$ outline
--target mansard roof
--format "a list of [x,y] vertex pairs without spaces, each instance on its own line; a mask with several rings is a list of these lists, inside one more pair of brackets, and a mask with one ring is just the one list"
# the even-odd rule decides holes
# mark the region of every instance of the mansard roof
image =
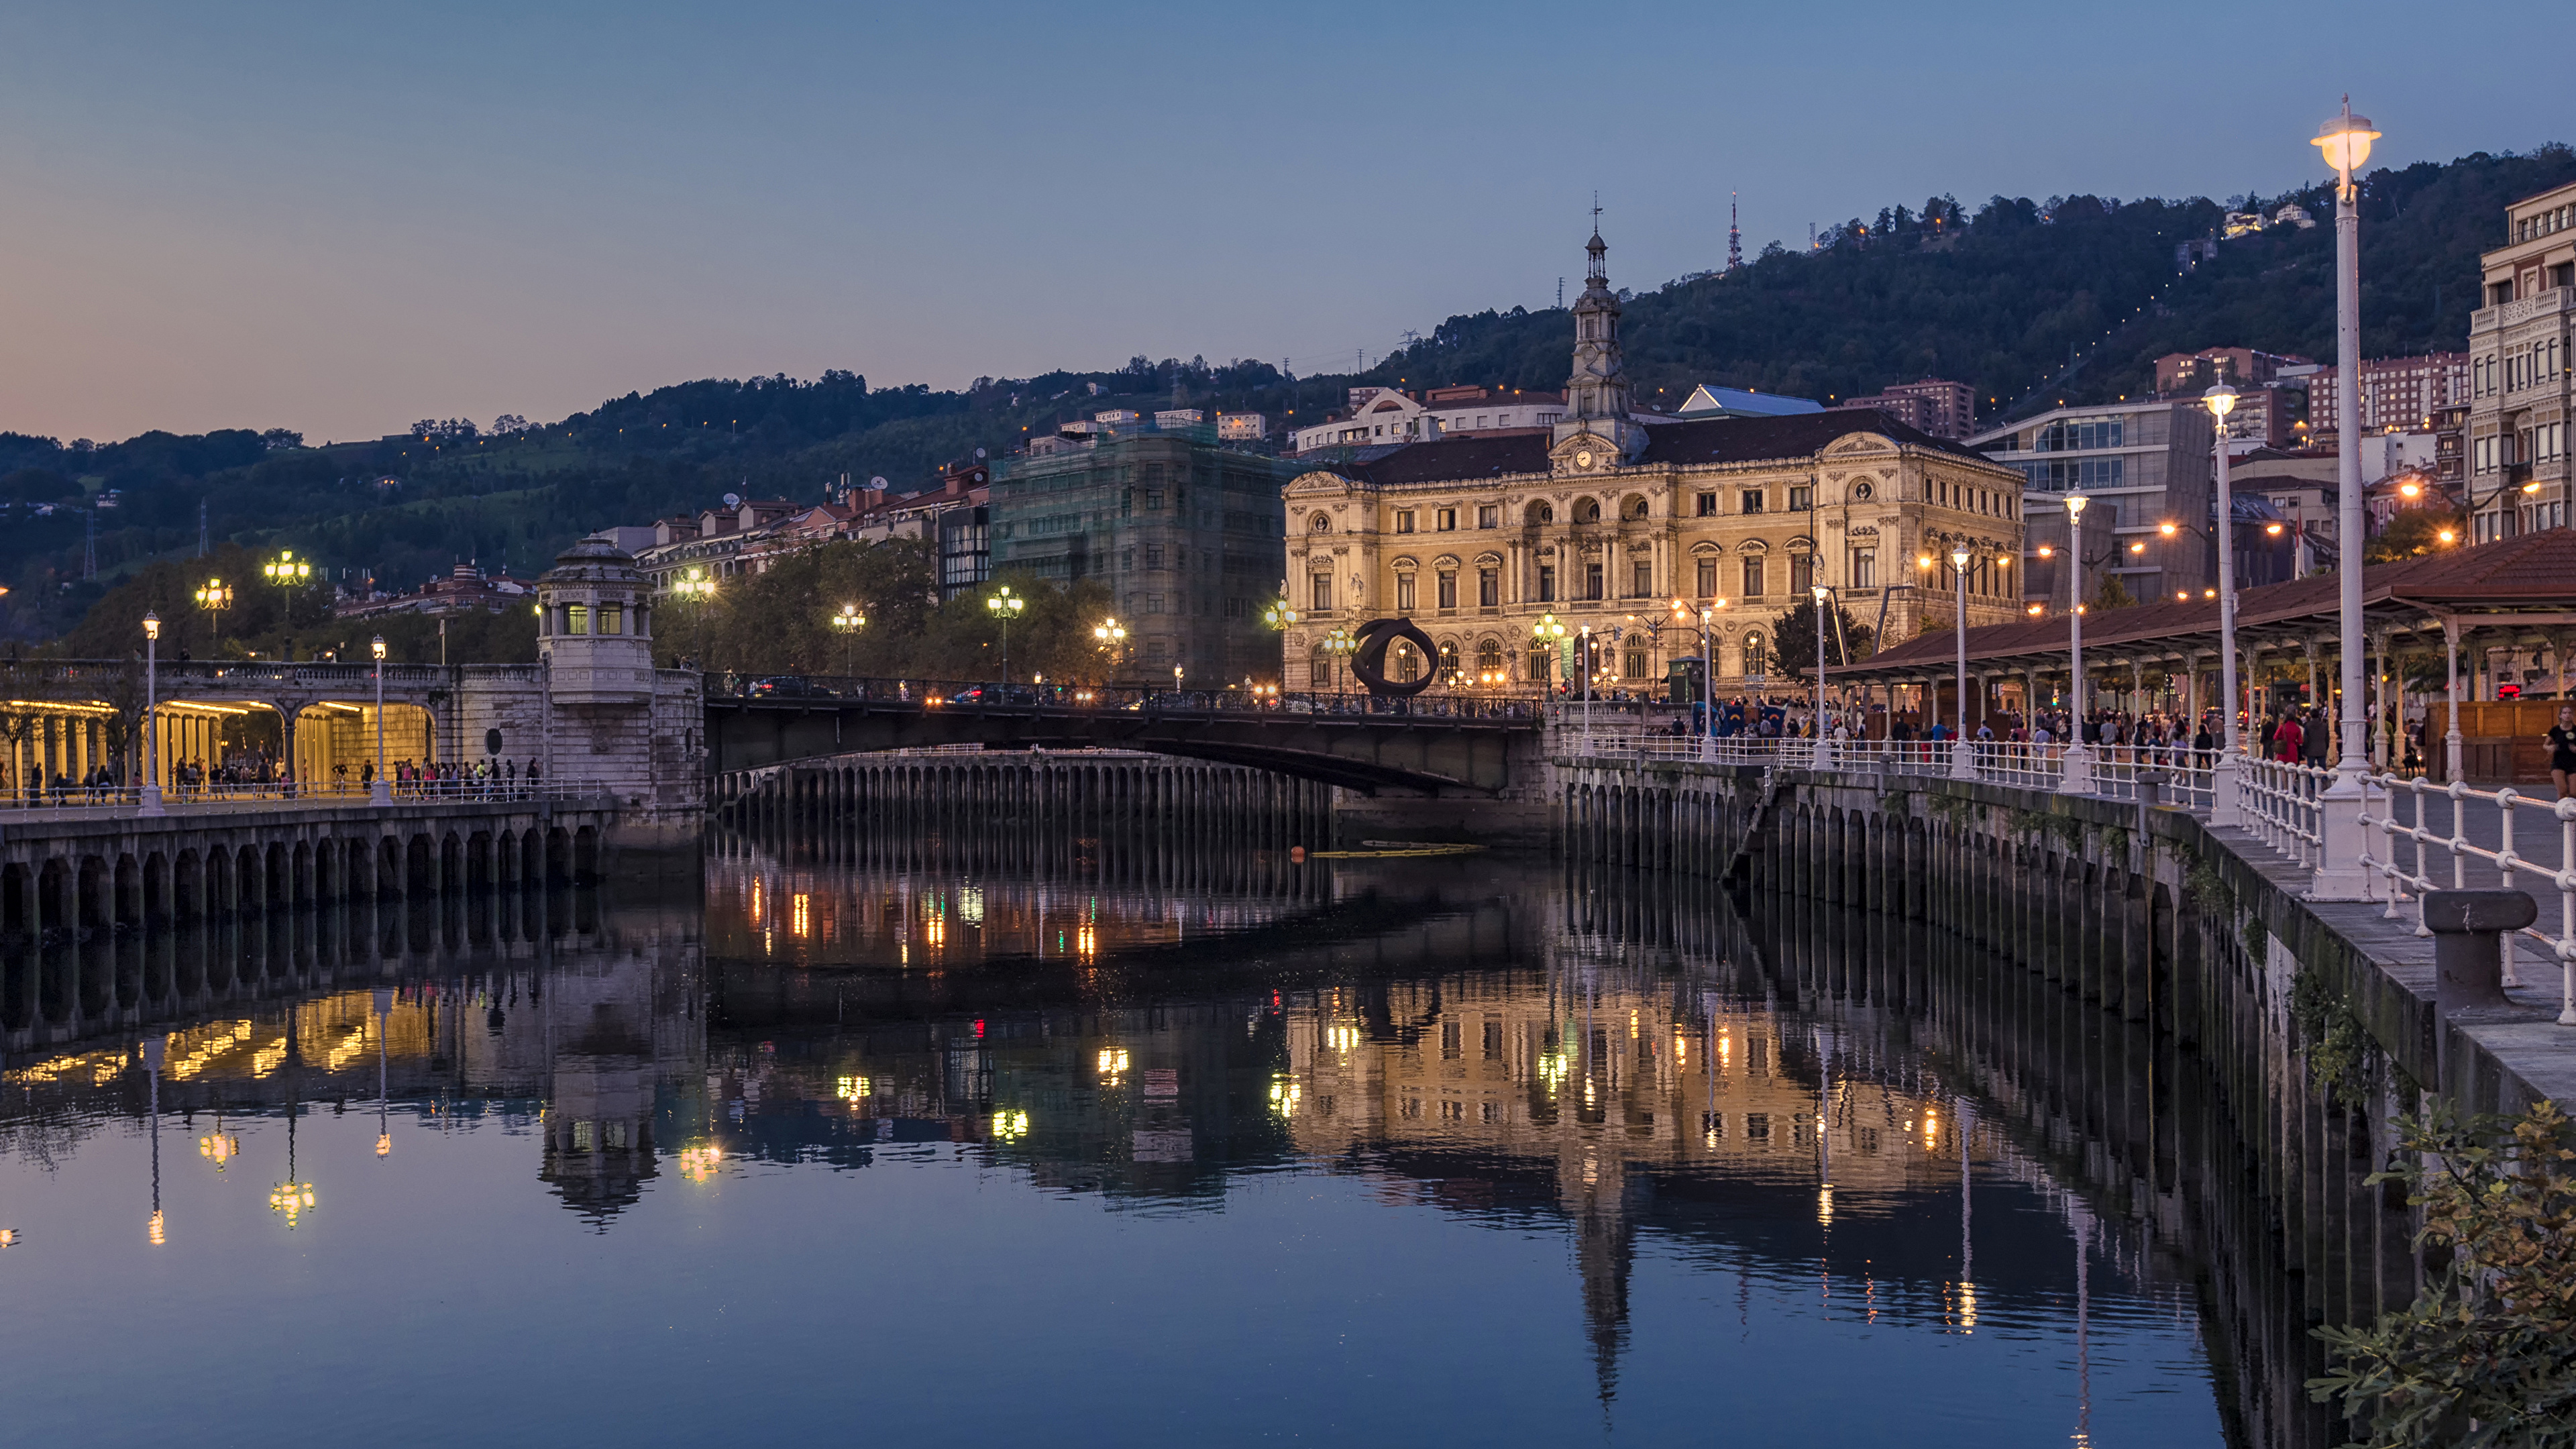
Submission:
[[[1990,467],[1998,466],[1987,456],[1961,444],[1929,435],[1876,410],[1857,409],[1782,416],[1650,421],[1639,465],[1701,465],[1810,459],[1835,439],[1857,432],[1877,433],[1897,443],[1937,451]],[[1536,428],[1484,431],[1396,447],[1374,459],[1330,469],[1369,485],[1395,486],[1551,472],[1552,430]]]

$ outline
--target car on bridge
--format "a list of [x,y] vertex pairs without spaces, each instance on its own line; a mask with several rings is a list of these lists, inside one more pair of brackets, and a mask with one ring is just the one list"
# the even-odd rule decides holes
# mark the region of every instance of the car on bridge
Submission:
[[830,697],[831,692],[803,676],[781,675],[760,678],[752,681],[745,690],[749,697],[758,699]]

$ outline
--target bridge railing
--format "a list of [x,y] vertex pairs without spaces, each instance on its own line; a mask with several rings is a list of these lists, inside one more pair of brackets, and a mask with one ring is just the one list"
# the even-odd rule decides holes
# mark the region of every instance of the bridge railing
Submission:
[[2522,795],[2510,786],[2479,791],[2458,780],[2445,785],[2393,774],[2370,775],[2362,819],[2368,846],[2362,860],[2384,888],[2385,918],[2399,920],[2401,903],[2414,898],[2416,934],[2430,935],[2422,914],[2424,896],[2431,891],[2487,885],[2470,877],[2473,865],[2495,871],[2497,887],[2516,889],[2518,876],[2534,889],[2556,897],[2560,908],[2554,933],[2545,912],[2535,924],[2503,938],[2503,981],[2516,986],[2516,940],[2527,936],[2560,962],[2562,1007],[2559,1024],[2576,1026],[2576,799],[2550,800]]
[[707,700],[819,705],[854,702],[923,708],[1084,713],[1216,714],[1449,719],[1538,722],[1545,708],[1538,700],[1435,691],[1407,699],[1373,697],[1364,693],[1255,691],[1239,688],[1213,689],[1116,684],[1000,684],[995,682],[788,675],[756,676],[708,675],[704,692]]
[[[163,698],[168,698],[190,686],[218,689],[309,689],[363,694],[374,687],[375,667],[372,663],[250,661],[180,661],[164,657],[153,667]],[[22,693],[52,689],[77,689],[93,692],[115,685],[143,686],[147,670],[141,660],[0,660],[0,686]],[[459,671],[451,666],[389,663],[383,667],[388,688],[430,688],[453,683]],[[478,673],[489,678],[494,669],[513,666],[477,666]],[[538,665],[514,666],[535,679]]]

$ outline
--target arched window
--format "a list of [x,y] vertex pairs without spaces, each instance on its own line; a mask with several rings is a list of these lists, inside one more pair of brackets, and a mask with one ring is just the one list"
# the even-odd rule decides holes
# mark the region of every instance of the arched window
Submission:
[[1641,495],[1628,498],[1623,504],[1622,511],[1624,517],[1633,520],[1642,520],[1649,516],[1649,501]]
[[1576,499],[1573,508],[1573,521],[1578,524],[1599,522],[1600,517],[1600,506],[1597,500],[1587,497]]
[[1502,647],[1497,639],[1488,638],[1478,643],[1476,666],[1480,673],[1499,672],[1503,667]]
[[1420,677],[1422,659],[1418,648],[1408,640],[1397,640],[1389,651],[1389,657],[1392,665],[1391,676],[1398,682],[1412,682]]
[[1530,525],[1541,525],[1553,523],[1553,510],[1550,504],[1542,500],[1531,502],[1525,510],[1525,522]]
[[1440,645],[1440,672],[1444,678],[1455,678],[1460,671],[1460,658],[1457,646],[1452,642],[1445,642]]
[[1319,643],[1313,648],[1310,657],[1309,688],[1319,690],[1334,688],[1334,655]]
[[1769,672],[1769,645],[1760,633],[1748,633],[1743,642],[1744,674],[1749,677],[1758,676],[1767,676]]
[[1648,678],[1648,653],[1639,649],[1630,649],[1625,652],[1623,663],[1623,678],[1632,681],[1640,681]]
[[1536,684],[1543,684],[1550,680],[1553,674],[1554,648],[1547,643],[1534,643],[1528,648],[1524,672],[1525,681]]

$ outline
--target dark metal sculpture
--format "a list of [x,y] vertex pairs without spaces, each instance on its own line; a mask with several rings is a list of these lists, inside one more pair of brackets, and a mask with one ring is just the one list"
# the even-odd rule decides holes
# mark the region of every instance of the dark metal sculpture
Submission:
[[[1351,672],[1361,680],[1372,696],[1408,698],[1427,690],[1438,679],[1438,647],[1427,634],[1406,618],[1380,618],[1361,624],[1355,635],[1355,648],[1350,659]],[[1388,680],[1383,670],[1384,656],[1398,639],[1411,641],[1427,661],[1423,676],[1411,681]]]

